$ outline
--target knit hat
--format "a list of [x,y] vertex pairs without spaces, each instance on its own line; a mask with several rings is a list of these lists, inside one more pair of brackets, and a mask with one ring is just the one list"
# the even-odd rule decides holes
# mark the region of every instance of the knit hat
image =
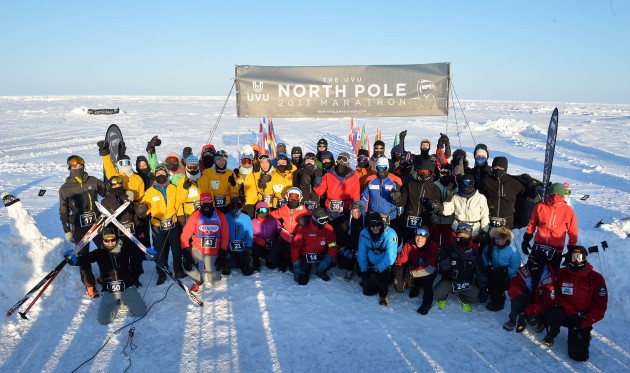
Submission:
[[385,143],[381,140],[376,140],[374,143],[374,147],[379,146],[385,147]]
[[328,143],[326,139],[322,138],[317,142],[318,147],[319,145],[323,145],[328,146]]
[[508,169],[508,161],[506,157],[499,156],[494,158],[492,163],[492,167],[502,167],[506,172]]
[[435,167],[432,161],[428,159],[423,158],[417,155],[414,159],[414,167],[418,170],[426,170],[433,171]]
[[197,165],[199,164],[199,160],[198,157],[192,154],[190,154],[186,159],[186,165],[188,166],[193,165]]
[[7,192],[3,192],[2,195],[2,200],[5,207],[8,207],[14,204],[15,203],[20,201],[20,199],[15,196],[11,195],[10,196]]
[[115,240],[116,236],[116,232],[113,228],[109,227],[105,227],[102,232],[101,234],[103,239],[105,239],[110,238],[108,239],[114,238]]
[[325,159],[331,159],[329,160],[334,161],[334,157],[332,153],[331,152],[326,150],[321,153],[321,160],[323,161]]
[[212,203],[214,202],[213,195],[209,192],[205,192],[200,194],[200,203]]
[[426,139],[422,139],[420,143],[421,146],[423,143],[428,143],[430,147],[431,143],[430,140],[429,140],[425,138]]
[[364,156],[369,157],[369,153],[367,149],[360,149],[358,152],[357,157],[359,157],[363,155]]
[[566,190],[563,184],[561,183],[555,183],[553,184],[552,184],[549,190],[549,195],[556,194],[560,195],[560,196],[564,197]]
[[474,155],[475,159],[477,156],[482,156],[487,159],[489,158],[489,152],[486,145],[484,144],[477,144],[474,150]]
[[276,145],[276,149],[278,152],[280,148],[282,148],[286,150],[287,147],[286,146],[284,143],[279,143]]
[[291,153],[290,153],[291,155],[295,154],[299,154],[302,155],[303,153],[301,147],[296,147],[298,146],[291,148]]

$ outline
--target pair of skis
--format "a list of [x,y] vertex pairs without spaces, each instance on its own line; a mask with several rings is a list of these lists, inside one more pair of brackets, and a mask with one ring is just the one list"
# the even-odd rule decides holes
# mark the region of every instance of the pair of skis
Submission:
[[[50,272],[40,281],[19,301],[7,312],[5,316],[9,317],[37,292],[40,291],[24,312],[18,312],[23,319],[28,319],[26,315],[67,263],[68,262],[64,259]],[[116,217],[126,209],[131,202],[127,202],[120,206],[114,213],[106,215],[101,215],[88,231],[76,245],[71,254],[75,255],[88,244],[100,233],[101,229],[116,219]]]

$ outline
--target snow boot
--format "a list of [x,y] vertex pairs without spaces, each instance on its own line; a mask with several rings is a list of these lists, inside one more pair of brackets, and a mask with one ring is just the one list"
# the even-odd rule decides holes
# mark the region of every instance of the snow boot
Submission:
[[353,271],[349,271],[345,274],[344,279],[346,282],[350,282],[352,280],[354,272]]
[[445,308],[446,304],[446,299],[442,300],[438,300],[437,304],[438,308],[439,309],[441,310]]
[[516,324],[513,320],[509,319],[504,325],[503,323],[503,329],[507,331],[513,331],[516,325]]
[[98,298],[99,296],[99,294],[95,286],[86,286],[86,289],[88,297],[93,298]]
[[519,314],[517,318],[517,322],[516,331],[518,333],[522,333],[526,328],[526,324],[525,315],[523,314]]
[[413,287],[412,287],[409,293],[409,298],[414,298],[418,296],[420,291],[420,287],[416,286],[415,286]]
[[324,282],[330,281],[330,276],[325,273],[316,273],[316,275],[324,281],[326,281]]
[[164,273],[160,273],[156,282],[156,285],[159,285],[163,284],[166,280],[166,275]]
[[472,310],[471,304],[463,302],[460,296],[458,296],[458,301],[460,301],[462,306],[462,310],[465,312],[471,312]]
[[555,337],[551,336],[551,334],[550,333],[546,333],[548,334],[544,337],[543,342],[544,345],[549,347],[553,346]]
[[380,297],[379,300],[379,305],[386,306],[388,305],[388,296],[384,296],[386,297]]
[[428,314],[429,311],[432,305],[430,304],[423,304],[418,308],[417,313],[421,314],[419,315],[424,315]]

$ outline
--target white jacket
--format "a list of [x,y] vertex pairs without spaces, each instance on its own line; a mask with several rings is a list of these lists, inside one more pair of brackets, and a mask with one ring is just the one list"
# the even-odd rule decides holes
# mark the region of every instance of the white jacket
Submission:
[[473,226],[473,236],[478,235],[480,228],[487,232],[489,229],[489,211],[486,197],[477,191],[469,198],[467,199],[458,194],[453,197],[451,202],[444,202],[444,208],[443,215],[446,216],[454,214],[455,219],[452,225],[452,228],[455,233],[460,222],[461,223],[467,223]]

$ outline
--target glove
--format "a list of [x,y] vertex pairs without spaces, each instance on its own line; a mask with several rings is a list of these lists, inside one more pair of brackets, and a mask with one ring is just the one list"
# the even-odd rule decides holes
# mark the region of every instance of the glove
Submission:
[[236,186],[236,181],[234,175],[230,175],[228,179],[229,184],[232,186]]
[[78,258],[75,254],[71,253],[74,251],[71,249],[67,250],[63,253],[65,259],[69,265],[73,265],[73,266],[78,264]]
[[333,260],[332,256],[328,254],[325,254],[323,259],[320,262],[316,271],[316,274],[322,274],[324,273],[331,267]]
[[219,250],[218,258],[217,259],[215,263],[215,267],[217,271],[221,271],[224,267],[226,261],[227,251],[225,250]]
[[183,150],[182,155],[182,159],[185,160],[192,154],[192,148],[190,147],[184,147]]
[[399,136],[399,140],[401,143],[403,139],[404,140],[406,136],[407,132],[407,130],[403,130],[405,131],[400,132]]
[[156,135],[149,141],[146,149],[147,153],[152,154],[156,153],[155,152],[155,147],[160,146],[161,144],[161,140],[159,139],[157,135]]
[[317,167],[314,171],[313,169],[313,176],[317,177],[321,177],[323,176],[323,172],[322,169],[318,168]]
[[571,329],[576,329],[581,327],[582,320],[583,320],[587,313],[583,312],[578,312],[568,318],[568,322],[570,330]]
[[148,210],[148,206],[144,204],[139,204],[134,207],[135,214],[142,219],[146,217]]
[[133,202],[135,199],[135,195],[132,190],[127,190],[125,193],[128,201],[131,202]]
[[99,151],[99,155],[101,156],[105,156],[110,154],[108,142],[105,140],[101,140],[97,142],[97,144]]
[[75,240],[73,235],[72,232],[65,232],[65,237],[67,241],[71,243],[75,243]]
[[118,155],[119,157],[125,154],[126,150],[126,146],[124,141],[121,140],[119,143],[118,150]]
[[313,178],[312,184],[315,188],[316,187],[322,184],[323,180],[323,177],[321,176],[316,176],[316,174]]
[[447,202],[451,202],[456,192],[455,183],[452,183],[449,187],[446,192],[445,200],[443,201]]
[[189,179],[187,177],[183,183],[183,188],[187,190],[192,186],[192,181]]
[[400,201],[402,196],[400,191],[396,190],[394,190],[390,192],[390,196],[393,202],[394,201]]
[[298,260],[292,263],[293,269],[294,280],[297,282],[298,281],[301,274],[302,274],[301,267],[301,262],[302,261]]
[[521,245],[521,247],[523,254],[528,255],[529,255],[529,243],[531,239],[534,236],[531,234],[527,234],[526,232],[523,237],[523,241]]
[[421,200],[421,202],[422,206],[426,208],[429,212],[430,211],[434,210],[435,206],[435,202],[429,198],[427,197],[423,197]]
[[238,167],[236,168],[233,169],[233,170],[235,177],[238,177],[240,175],[240,171]]
[[440,137],[438,140],[438,148],[440,148],[443,146],[448,145],[446,144],[450,145],[450,141],[447,135],[442,133],[440,133]]
[[453,172],[454,175],[459,176],[463,176],[465,172],[464,163],[463,159],[461,159],[458,164],[454,167]]
[[146,249],[146,253],[145,255],[148,261],[149,260],[156,260],[158,255],[158,253],[152,248],[150,247]]
[[258,182],[258,186],[259,188],[264,190],[266,188],[267,182],[271,181],[271,176],[267,174],[262,174]]
[[486,303],[488,299],[488,293],[486,288],[482,288],[479,294],[479,302],[482,304]]
[[480,230],[477,237],[478,242],[481,243],[488,242],[490,237],[489,236],[488,232],[487,232],[484,230]]

